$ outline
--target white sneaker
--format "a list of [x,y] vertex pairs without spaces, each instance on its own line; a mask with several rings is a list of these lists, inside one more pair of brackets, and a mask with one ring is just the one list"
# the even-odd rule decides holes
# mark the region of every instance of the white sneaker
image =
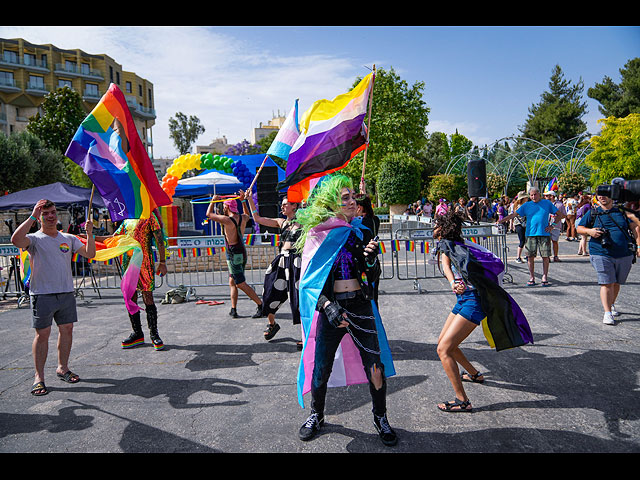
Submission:
[[611,307],[611,312],[612,316],[616,317],[620,315],[620,313],[616,311],[614,304],[612,304]]
[[615,321],[611,313],[612,312],[605,312],[604,315],[603,319],[603,323],[607,325],[615,325]]

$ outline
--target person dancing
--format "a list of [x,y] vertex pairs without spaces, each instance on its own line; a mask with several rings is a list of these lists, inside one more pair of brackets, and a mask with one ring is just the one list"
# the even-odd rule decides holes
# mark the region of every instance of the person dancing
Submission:
[[[299,430],[299,438],[304,441],[312,439],[319,431],[324,423],[325,396],[328,386],[342,386],[355,383],[368,383],[373,406],[373,423],[383,443],[389,446],[397,444],[397,435],[389,424],[386,411],[386,378],[395,372],[385,332],[373,299],[372,285],[379,277],[381,269],[377,258],[378,244],[368,228],[361,228],[362,222],[356,216],[356,203],[351,179],[343,175],[335,174],[326,178],[312,193],[307,207],[297,212],[296,219],[302,226],[303,232],[295,246],[303,255],[299,294],[302,326],[305,340],[298,373],[298,399],[303,408],[303,394],[311,390],[311,413]],[[339,368],[333,368],[336,363],[341,363]]]
[[[281,212],[286,218],[269,218],[260,216],[250,191],[244,192],[238,192],[249,202],[250,214],[254,221],[264,226],[278,228],[280,232],[279,252],[268,267],[265,275],[262,298],[262,314],[267,316],[268,322],[264,335],[265,340],[271,340],[281,328],[275,320],[276,313],[280,307],[287,299],[287,292],[292,312],[294,325],[300,325],[300,315],[298,301],[298,284],[300,277],[301,257],[293,246],[302,232],[299,224],[295,222],[295,215],[299,207],[298,203],[288,202],[286,196],[281,202]],[[303,349],[301,340],[297,345],[299,350]],[[242,206],[246,208],[244,201]]]
[[[524,315],[517,304],[501,286],[501,276],[504,271],[504,265],[501,260],[488,250],[477,245],[464,242],[462,235],[463,218],[454,212],[449,212],[435,220],[434,237],[438,242],[437,246],[438,256],[442,255],[443,272],[457,298],[457,302],[448,316],[438,339],[437,352],[455,394],[455,400],[437,404],[437,408],[446,412],[471,412],[473,408],[463,386],[462,381],[484,383],[484,375],[473,366],[460,349],[460,345],[483,321],[483,331],[490,345],[498,350],[507,349],[533,342],[531,331]],[[461,374],[458,365],[467,370]]]
[[245,228],[248,220],[248,216],[239,214],[236,199],[231,199],[224,201],[222,214],[216,213],[214,203],[221,199],[219,195],[213,195],[206,214],[207,218],[215,221],[223,226],[227,262],[229,273],[229,280],[231,307],[229,315],[235,318],[239,317],[237,313],[238,289],[242,290],[258,306],[252,318],[262,318],[262,302],[252,287],[246,283],[245,270],[247,259],[247,252],[243,241]]

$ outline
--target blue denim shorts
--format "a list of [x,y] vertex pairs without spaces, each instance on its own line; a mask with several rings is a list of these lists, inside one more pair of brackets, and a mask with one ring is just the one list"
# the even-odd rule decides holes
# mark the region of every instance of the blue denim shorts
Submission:
[[457,301],[452,310],[452,314],[457,314],[477,325],[479,325],[486,316],[481,306],[479,296],[477,290],[473,289],[474,290],[468,290],[460,294],[456,294]]

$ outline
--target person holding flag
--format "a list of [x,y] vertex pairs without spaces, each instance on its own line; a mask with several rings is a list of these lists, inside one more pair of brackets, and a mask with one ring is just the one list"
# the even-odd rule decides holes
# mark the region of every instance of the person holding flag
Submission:
[[299,430],[299,438],[304,441],[314,438],[324,423],[325,396],[328,386],[342,386],[355,383],[368,383],[372,401],[373,423],[383,443],[389,446],[397,444],[397,435],[388,422],[386,401],[387,377],[394,375],[395,371],[385,331],[373,298],[373,285],[380,276],[381,268],[377,258],[378,244],[370,230],[362,225],[361,219],[355,216],[357,206],[351,179],[343,175],[333,174],[316,187],[309,198],[307,207],[297,211],[296,219],[302,227],[302,234],[294,246],[303,255],[299,295],[301,319],[304,336],[304,346],[298,373],[298,402],[304,407],[302,398],[305,392],[311,391],[311,413]]

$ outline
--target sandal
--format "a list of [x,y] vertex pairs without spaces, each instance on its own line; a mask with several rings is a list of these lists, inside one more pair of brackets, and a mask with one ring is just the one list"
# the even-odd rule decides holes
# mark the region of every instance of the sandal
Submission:
[[545,287],[551,286],[551,283],[548,281],[542,281],[541,284],[544,288]]
[[528,281],[527,284],[527,286],[535,286],[536,284],[536,282],[534,281]]
[[79,376],[69,370],[64,374],[57,373],[58,378],[59,378],[63,381],[69,383],[76,383],[80,381],[80,380]]
[[44,383],[45,382],[38,382],[32,386],[31,393],[34,396],[42,396],[48,394],[49,392],[47,388]]
[[465,401],[461,401],[456,397],[454,401],[452,401],[443,403],[442,406],[439,404],[437,406],[438,409],[445,412],[472,412],[472,408],[471,404],[469,400]]
[[480,379],[477,378],[483,376],[484,375],[480,372],[475,373],[477,374],[470,374],[464,371],[461,375],[461,380],[467,382],[482,383],[484,382],[484,378]]
[[265,340],[269,340],[273,338],[279,330],[280,326],[276,323],[270,324],[270,322],[267,326],[266,330],[264,332],[264,336]]

